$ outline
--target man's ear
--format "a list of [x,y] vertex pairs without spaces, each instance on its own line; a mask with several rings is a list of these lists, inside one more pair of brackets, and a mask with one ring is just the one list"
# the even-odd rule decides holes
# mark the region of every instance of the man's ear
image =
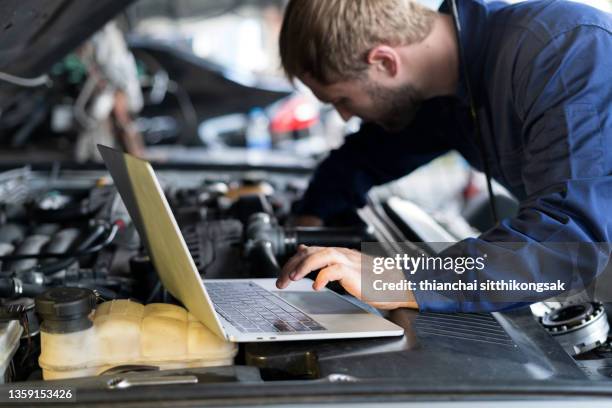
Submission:
[[380,74],[386,75],[390,77],[394,77],[398,75],[399,71],[400,57],[396,50],[392,47],[385,45],[379,45],[370,50],[367,56],[367,63],[370,65]]

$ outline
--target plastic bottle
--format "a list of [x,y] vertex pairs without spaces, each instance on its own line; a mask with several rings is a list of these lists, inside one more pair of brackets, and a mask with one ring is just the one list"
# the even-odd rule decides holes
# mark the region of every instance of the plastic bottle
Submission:
[[246,144],[248,149],[266,150],[270,149],[272,144],[271,136],[269,130],[270,122],[262,108],[253,108],[249,114],[249,119],[246,131]]

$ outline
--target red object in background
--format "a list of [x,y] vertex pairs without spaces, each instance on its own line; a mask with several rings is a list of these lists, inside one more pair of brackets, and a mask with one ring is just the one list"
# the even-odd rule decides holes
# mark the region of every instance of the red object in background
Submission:
[[463,197],[465,201],[468,201],[472,199],[480,194],[480,190],[477,186],[474,180],[474,172],[470,171],[468,178],[468,180],[462,192]]
[[319,122],[319,114],[318,109],[315,104],[310,101],[307,97],[298,95],[290,98],[281,105],[274,115],[271,121],[271,131],[274,133],[285,133],[307,129]]

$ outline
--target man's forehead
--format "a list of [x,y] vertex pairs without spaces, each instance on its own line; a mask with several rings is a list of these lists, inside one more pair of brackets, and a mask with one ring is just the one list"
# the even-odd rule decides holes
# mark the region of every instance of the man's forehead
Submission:
[[326,102],[333,100],[340,93],[344,92],[348,84],[345,82],[338,82],[331,84],[324,84],[319,81],[313,77],[309,74],[305,74],[300,77],[300,79],[313,93],[319,100]]
[[311,74],[305,74],[300,77],[300,79],[313,93],[318,99],[323,100],[329,99],[329,87],[315,79]]

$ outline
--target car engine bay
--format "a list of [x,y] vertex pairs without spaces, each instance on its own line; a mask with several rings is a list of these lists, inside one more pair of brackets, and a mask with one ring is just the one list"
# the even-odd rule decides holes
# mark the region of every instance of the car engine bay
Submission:
[[[6,0],[0,4],[0,155],[0,406],[14,390],[69,390],[74,394],[70,406],[203,406],[314,405],[376,403],[494,401],[554,400],[572,403],[571,398],[611,398],[612,338],[609,334],[612,305],[579,296],[545,301],[510,311],[490,313],[433,313],[401,308],[389,311],[371,310],[404,329],[404,336],[323,340],[231,343],[211,335],[189,310],[164,287],[146,245],[95,149],[101,143],[150,160],[205,287],[207,280],[275,278],[300,245],[349,248],[364,251],[367,243],[379,244],[389,256],[400,253],[435,253],[492,227],[483,179],[456,151],[435,160],[442,165],[415,169],[411,185],[400,180],[371,189],[365,208],[346,212],[320,226],[300,226],[293,213],[321,159],[360,127],[360,120],[344,123],[330,104],[325,104],[279,77],[239,70],[235,62],[215,60],[212,49],[247,65],[263,60],[277,66],[276,50],[251,55],[264,30],[277,34],[284,0],[100,0],[93,2],[70,0]],[[181,353],[184,363],[174,366],[132,355],[116,364],[100,363],[117,354],[129,355],[129,330],[140,330],[146,314],[174,318],[194,333],[180,340],[198,344],[200,355]],[[45,377],[44,356],[50,344],[44,340],[45,329],[54,326],[76,332],[83,326],[100,328],[113,312],[131,323],[100,332],[107,337],[92,349],[87,341],[64,341],[67,353],[54,356],[70,370]],[[112,75],[116,56],[93,61],[94,38],[111,22],[135,76]],[[160,325],[142,340],[161,349],[176,348],[167,325]],[[492,188],[500,212],[512,217],[519,202],[497,183]],[[110,79],[133,84],[142,95],[141,110],[117,109],[129,94]],[[201,358],[217,340],[225,354],[209,359]],[[335,281],[326,287],[363,307]],[[129,151],[129,142],[140,133],[143,150]],[[93,360],[92,367],[78,371],[78,358]],[[261,34],[253,34],[256,20],[263,25]]]
[[[40,381],[40,318],[36,312],[34,299],[48,289],[70,287],[92,290],[98,300],[130,299],[143,304],[177,302],[163,287],[118,194],[107,174],[101,170],[73,170],[56,167],[46,172],[25,167],[3,172],[0,181],[1,222],[0,229],[1,270],[0,287],[4,361],[0,362],[5,383]],[[485,380],[500,372],[507,379],[542,378],[606,380],[610,378],[610,344],[607,340],[607,314],[602,304],[582,305],[574,304],[537,318],[528,310],[505,313],[448,315],[397,310],[386,316],[406,329],[404,338],[304,342],[243,344],[235,361],[235,369],[244,369],[259,381],[318,380],[344,374],[348,379],[402,378],[418,367],[421,379],[453,377],[452,365],[459,365],[476,380]],[[317,228],[291,227],[290,219],[291,204],[302,194],[309,178],[305,172],[242,170],[182,170],[161,168],[159,172],[161,182],[201,276],[205,279],[276,277],[283,262],[294,253],[299,244],[360,248],[361,241],[375,241],[389,233],[399,241],[403,236],[400,230],[410,229],[410,220],[404,217],[404,222],[385,204],[371,203],[370,223]],[[116,372],[133,371],[133,367],[118,367]],[[337,284],[333,289],[341,293],[342,288]],[[564,341],[558,335],[566,333]]]

